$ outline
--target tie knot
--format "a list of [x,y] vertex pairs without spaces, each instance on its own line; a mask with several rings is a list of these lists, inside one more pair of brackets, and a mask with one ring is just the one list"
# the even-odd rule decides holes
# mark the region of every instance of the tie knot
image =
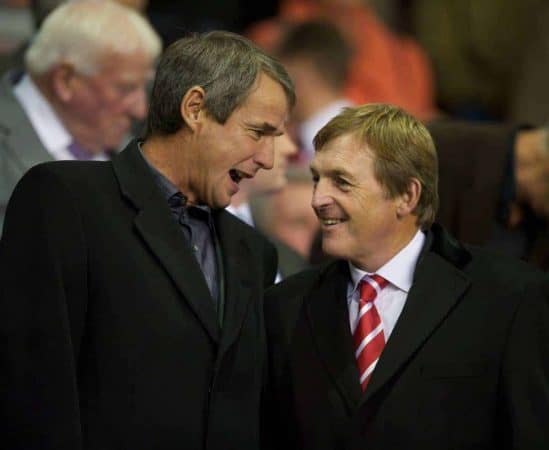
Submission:
[[360,282],[360,302],[373,302],[381,290],[388,284],[388,281],[382,277],[376,274],[370,276],[366,274]]

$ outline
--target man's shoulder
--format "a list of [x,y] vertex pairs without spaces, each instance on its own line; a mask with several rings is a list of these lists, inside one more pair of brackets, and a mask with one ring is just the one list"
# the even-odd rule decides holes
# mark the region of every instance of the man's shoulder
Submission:
[[497,289],[507,289],[514,290],[527,283],[544,281],[549,279],[548,275],[532,265],[521,260],[480,247],[466,244],[457,240],[440,225],[436,224],[430,229],[433,237],[430,241],[430,251],[436,254],[473,283],[490,285]]
[[65,189],[71,192],[77,192],[84,193],[90,190],[100,190],[108,186],[107,180],[112,177],[112,169],[109,162],[97,161],[51,161],[38,164],[29,169],[23,176],[18,183],[16,187],[16,191],[22,188],[39,190],[43,194],[50,192],[55,192],[59,189]]
[[92,176],[96,176],[102,172],[107,172],[112,173],[112,164],[108,161],[87,161],[65,160],[59,161],[50,161],[41,163],[34,166],[26,173],[25,177],[39,178],[48,177],[57,177],[61,179],[82,180],[82,177]]

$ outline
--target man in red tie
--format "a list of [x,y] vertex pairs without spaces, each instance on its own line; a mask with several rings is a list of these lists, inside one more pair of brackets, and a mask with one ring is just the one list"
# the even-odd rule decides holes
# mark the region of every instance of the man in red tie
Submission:
[[269,345],[269,382],[264,404],[265,441],[274,448],[310,450],[363,449],[548,449],[549,445],[549,277],[525,264],[489,254],[485,251],[459,243],[434,221],[438,203],[438,175],[436,150],[428,130],[417,120],[400,109],[386,105],[373,104],[347,109],[329,122],[315,137],[316,153],[311,165],[314,187],[312,205],[321,223],[323,251],[337,259],[331,264],[299,274],[270,289],[266,299],[267,334]]

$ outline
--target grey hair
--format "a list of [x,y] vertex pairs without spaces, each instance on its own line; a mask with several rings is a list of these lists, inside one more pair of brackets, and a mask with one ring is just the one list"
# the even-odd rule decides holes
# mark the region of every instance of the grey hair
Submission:
[[147,136],[173,134],[184,126],[180,110],[180,104],[187,91],[194,86],[201,86],[206,94],[204,108],[217,122],[223,124],[235,109],[243,103],[251,91],[259,74],[264,73],[280,84],[286,95],[289,107],[293,107],[295,100],[294,86],[285,69],[279,61],[266,54],[247,39],[239,35],[223,31],[214,31],[203,34],[196,34],[180,39],[167,48],[159,62],[150,102],[148,119]]
[[100,68],[101,59],[108,52],[126,55],[141,51],[154,60],[160,53],[162,47],[160,38],[146,19],[134,10],[109,0],[81,0],[62,4],[46,18],[25,55],[25,64],[28,71],[36,75],[42,75],[63,61],[72,64],[77,72],[86,75],[94,75]]

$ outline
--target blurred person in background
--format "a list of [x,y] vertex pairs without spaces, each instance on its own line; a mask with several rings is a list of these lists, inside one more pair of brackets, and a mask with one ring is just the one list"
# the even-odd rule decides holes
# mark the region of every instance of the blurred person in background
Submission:
[[429,123],[428,128],[434,139],[439,157],[439,189],[441,204],[437,219],[462,241],[488,247],[497,252],[526,260],[545,270],[549,270],[549,165],[549,144],[547,128],[527,128],[510,125],[480,123],[452,120],[442,120]]
[[301,159],[308,163],[314,155],[313,139],[317,132],[333,117],[338,114],[343,107],[351,105],[351,101],[345,94],[345,84],[347,80],[353,51],[338,28],[328,22],[319,22],[307,21],[296,25],[290,28],[283,38],[275,52],[287,69],[295,85],[297,96],[296,106],[293,112],[292,118],[297,140],[300,145]]
[[267,235],[283,242],[307,260],[310,259],[311,246],[318,229],[318,222],[311,207],[312,184],[309,170],[298,166],[290,167],[287,176],[288,180],[283,189],[271,195],[255,195],[251,197],[251,210],[256,220],[257,227]]
[[549,37],[547,31],[547,22],[549,18],[549,3],[545,0],[493,0],[471,1],[439,0],[367,0],[371,6],[395,32],[409,34],[419,41],[431,59],[436,87],[436,103],[444,113],[463,120],[493,120],[541,126],[549,119],[549,91],[546,86],[549,75]]
[[[39,30],[44,20],[55,8],[70,0],[30,0],[30,1],[20,2],[26,4],[21,6],[22,12],[28,8],[28,12],[31,18],[32,26],[35,32]],[[0,55],[0,73],[10,69],[19,68],[24,68],[24,55],[34,36],[32,36],[20,44],[15,50]],[[148,0],[112,0],[116,2],[135,9],[143,14],[148,4]]]
[[6,205],[16,183],[29,168],[44,161],[77,159],[106,160],[127,141],[133,122],[145,119],[147,111],[146,86],[153,76],[155,61],[162,49],[159,37],[146,20],[134,10],[110,1],[84,1],[64,3],[48,16],[26,52],[24,71],[13,70],[3,75],[0,86],[0,229],[3,221]]
[[[260,196],[266,203],[270,203],[270,198],[278,195],[279,192],[284,190],[288,184],[288,166],[290,158],[296,154],[298,149],[294,142],[286,133],[275,138],[274,149],[274,160],[273,169],[260,171],[252,180],[243,180],[239,191],[232,198],[227,210],[238,218],[252,227],[256,227],[256,210],[251,208],[251,199]],[[308,267],[308,256],[301,255],[283,240],[272,234],[265,233],[276,247],[278,255],[278,268],[276,280],[278,282],[284,278]],[[291,198],[292,203],[299,202],[299,198]],[[274,215],[283,213],[279,210],[274,210]],[[267,232],[262,227],[260,231]]]
[[[409,36],[396,34],[381,21],[368,3],[361,0],[285,0],[280,3],[278,16],[258,23],[248,29],[250,38],[268,50],[273,51],[284,38],[285,33],[294,25],[305,21],[316,20],[328,21],[338,28],[354,51],[345,86],[345,97],[357,104],[372,102],[386,102],[400,106],[423,119],[432,118],[436,113],[432,72],[429,59],[417,42]],[[325,62],[326,67],[332,64],[331,60]]]

